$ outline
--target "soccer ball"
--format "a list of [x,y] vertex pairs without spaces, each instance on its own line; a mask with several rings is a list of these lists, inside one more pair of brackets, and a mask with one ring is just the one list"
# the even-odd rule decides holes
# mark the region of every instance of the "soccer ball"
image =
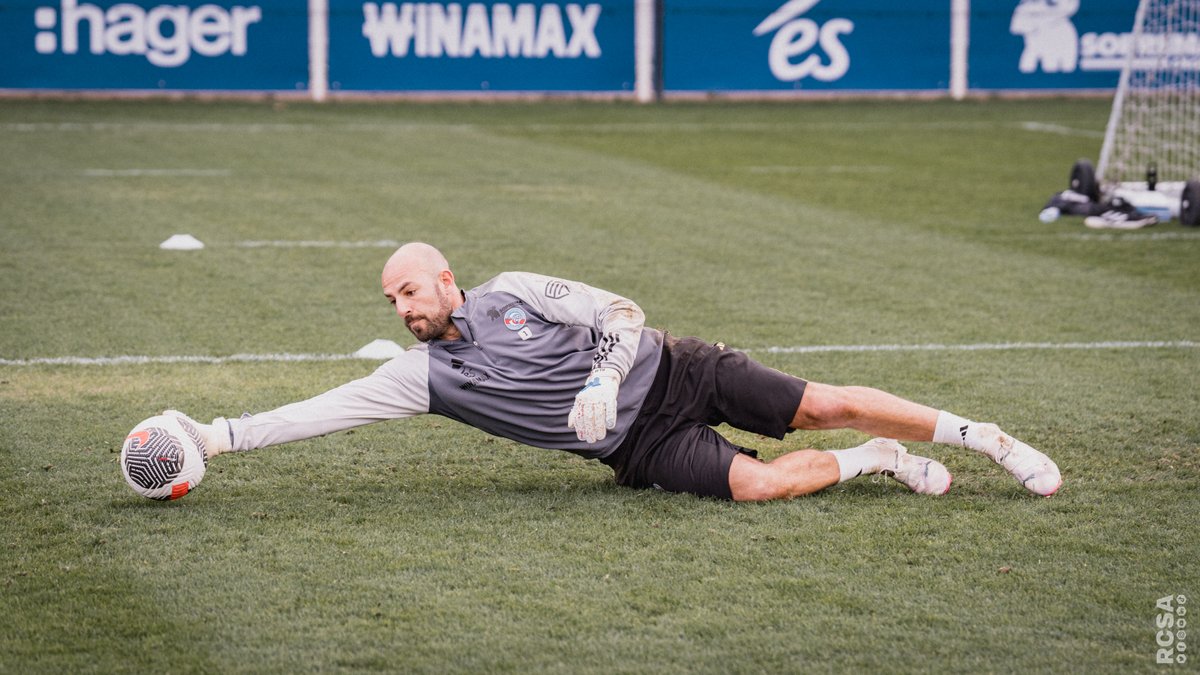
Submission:
[[204,441],[198,430],[188,420],[172,415],[159,415],[145,420],[134,427],[124,441],[120,458],[120,464],[125,480],[134,491],[147,498],[159,500],[177,499],[185,495],[197,486],[205,475],[207,460]]

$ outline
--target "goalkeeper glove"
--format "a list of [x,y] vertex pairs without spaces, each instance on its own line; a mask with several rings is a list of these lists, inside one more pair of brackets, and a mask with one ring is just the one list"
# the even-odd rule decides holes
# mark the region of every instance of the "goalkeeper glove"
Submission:
[[576,396],[573,408],[568,417],[568,426],[575,429],[579,440],[592,443],[605,439],[607,430],[615,427],[617,411],[617,396],[620,379],[619,373],[613,369],[602,368],[592,371],[584,387]]
[[232,437],[227,420],[222,417],[215,418],[211,424],[200,424],[184,413],[174,410],[166,410],[163,414],[177,417],[191,425],[197,430],[203,443],[203,450],[207,459],[210,460],[218,455],[232,450]]

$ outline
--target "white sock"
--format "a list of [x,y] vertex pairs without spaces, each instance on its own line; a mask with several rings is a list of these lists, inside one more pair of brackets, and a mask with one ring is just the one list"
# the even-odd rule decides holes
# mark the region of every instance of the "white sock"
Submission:
[[828,451],[838,460],[840,474],[839,483],[843,483],[859,476],[879,473],[889,460],[894,461],[893,453],[868,443],[854,448]]
[[939,411],[932,442],[953,445],[960,447],[967,447],[967,436],[974,422],[945,411]]
[[944,411],[940,411],[935,429],[934,442],[950,444],[979,452],[995,460],[1002,449],[1000,439],[1005,437],[1001,430],[994,424],[980,423],[963,418]]

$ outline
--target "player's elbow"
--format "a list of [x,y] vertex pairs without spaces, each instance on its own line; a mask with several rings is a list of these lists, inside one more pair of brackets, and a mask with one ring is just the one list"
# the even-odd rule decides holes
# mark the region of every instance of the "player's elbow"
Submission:
[[634,301],[624,298],[617,298],[606,308],[601,320],[605,324],[612,322],[627,326],[640,326],[644,323],[645,315],[642,309]]

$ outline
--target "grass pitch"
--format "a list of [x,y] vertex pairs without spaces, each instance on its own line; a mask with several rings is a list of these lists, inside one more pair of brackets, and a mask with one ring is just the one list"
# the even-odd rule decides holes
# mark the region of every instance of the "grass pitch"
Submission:
[[[1043,225],[1035,216],[1077,157],[1097,157],[1108,107],[1103,101],[872,102],[790,104],[268,105],[215,103],[0,102],[0,627],[0,672],[156,671],[681,672],[1152,670],[1157,598],[1182,594],[1197,600],[1200,350],[1200,232],[1171,224],[1133,233],[1093,234],[1076,219]],[[442,247],[465,288],[513,268],[576,278],[636,298],[652,325],[745,348],[770,365],[822,382],[870,385],[1004,427],[1055,457],[1067,482],[1053,499],[1034,498],[983,457],[918,443],[910,448],[946,462],[956,481],[945,498],[916,497],[886,478],[864,479],[792,502],[748,506],[616,487],[603,465],[494,438],[436,417],[394,422],[214,461],[201,487],[180,502],[152,503],[129,492],[115,463],[123,435],[140,419],[172,406],[205,420],[296,401],[371,371],[373,362],[78,365],[29,362],[54,357],[349,353],[377,337],[412,342],[377,288],[389,243],[419,239]],[[800,447],[847,448],[863,435],[797,432],[782,443],[733,433],[769,457]],[[157,243],[185,231],[209,244],[201,252],[161,252]],[[925,346],[919,350],[844,351],[878,345]]]

